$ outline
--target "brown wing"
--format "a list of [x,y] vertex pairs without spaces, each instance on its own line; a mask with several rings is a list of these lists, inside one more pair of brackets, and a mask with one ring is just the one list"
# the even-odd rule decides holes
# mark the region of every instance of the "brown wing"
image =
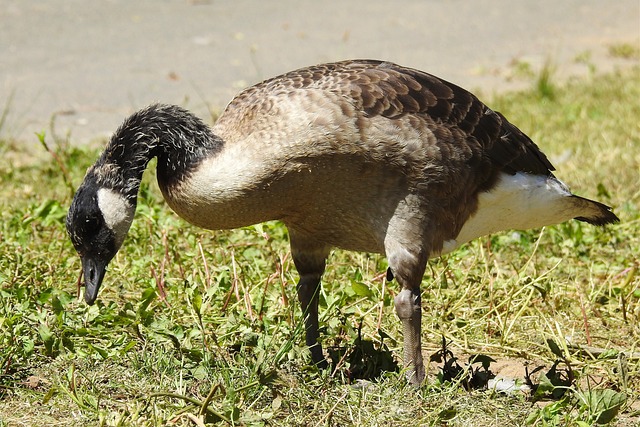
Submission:
[[427,73],[399,66],[395,64],[371,61],[354,62],[357,71],[351,95],[355,99],[362,99],[362,109],[370,116],[380,115],[393,119],[409,114],[428,117],[437,126],[455,127],[480,143],[484,150],[484,154],[497,166],[504,171],[511,174],[520,171],[537,174],[549,175],[554,168],[547,158],[530,138],[513,125],[501,114],[492,110],[480,101],[471,93],[455,85]]
[[521,171],[536,174],[549,175],[555,169],[533,141],[516,127],[507,121],[503,115],[490,109],[469,92],[453,84],[425,72],[400,66],[392,63],[370,60],[355,60],[313,66],[293,71],[265,81],[240,93],[226,109],[233,109],[235,105],[245,105],[258,102],[264,98],[264,94],[286,94],[295,89],[307,87],[333,91],[351,100],[355,107],[370,117],[379,116],[395,119],[408,115],[414,115],[420,117],[430,124],[435,135],[450,133],[463,134],[467,138],[451,138],[449,143],[456,144],[475,141],[482,147],[483,156],[499,169],[511,174]]

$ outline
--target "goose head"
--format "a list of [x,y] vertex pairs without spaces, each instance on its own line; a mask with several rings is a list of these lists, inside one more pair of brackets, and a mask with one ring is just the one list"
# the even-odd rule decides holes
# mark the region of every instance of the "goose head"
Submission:
[[66,228],[73,244],[81,259],[83,273],[85,284],[85,300],[90,306],[95,302],[108,265],[120,248],[129,229],[135,212],[135,204],[130,202],[126,197],[115,190],[107,187],[101,186],[90,170],[75,195],[66,219]]

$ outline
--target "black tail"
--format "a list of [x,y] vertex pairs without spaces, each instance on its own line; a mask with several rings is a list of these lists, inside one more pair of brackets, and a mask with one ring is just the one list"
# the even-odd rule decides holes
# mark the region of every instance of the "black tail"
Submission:
[[572,195],[572,197],[576,199],[576,204],[584,211],[583,215],[575,217],[576,220],[586,222],[593,225],[600,226],[619,222],[619,218],[613,213],[610,207],[599,202],[578,196]]

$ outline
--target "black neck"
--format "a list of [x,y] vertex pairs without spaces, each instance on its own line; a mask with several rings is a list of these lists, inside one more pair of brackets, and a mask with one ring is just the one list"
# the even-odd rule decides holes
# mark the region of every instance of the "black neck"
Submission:
[[144,170],[153,157],[158,157],[158,179],[161,185],[168,186],[178,182],[190,173],[206,155],[219,150],[222,146],[222,140],[214,135],[209,127],[188,111],[176,106],[155,104],[137,112],[127,118],[116,132],[95,166],[94,171],[100,185],[116,189],[125,195],[130,201],[135,202]]

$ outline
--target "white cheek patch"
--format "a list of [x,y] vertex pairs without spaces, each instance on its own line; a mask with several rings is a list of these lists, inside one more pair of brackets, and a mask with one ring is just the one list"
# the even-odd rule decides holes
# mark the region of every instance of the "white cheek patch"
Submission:
[[105,188],[100,188],[97,193],[98,206],[102,214],[108,228],[114,232],[116,239],[116,244],[119,249],[131,225],[135,211],[135,207],[129,203],[125,197],[113,190]]

